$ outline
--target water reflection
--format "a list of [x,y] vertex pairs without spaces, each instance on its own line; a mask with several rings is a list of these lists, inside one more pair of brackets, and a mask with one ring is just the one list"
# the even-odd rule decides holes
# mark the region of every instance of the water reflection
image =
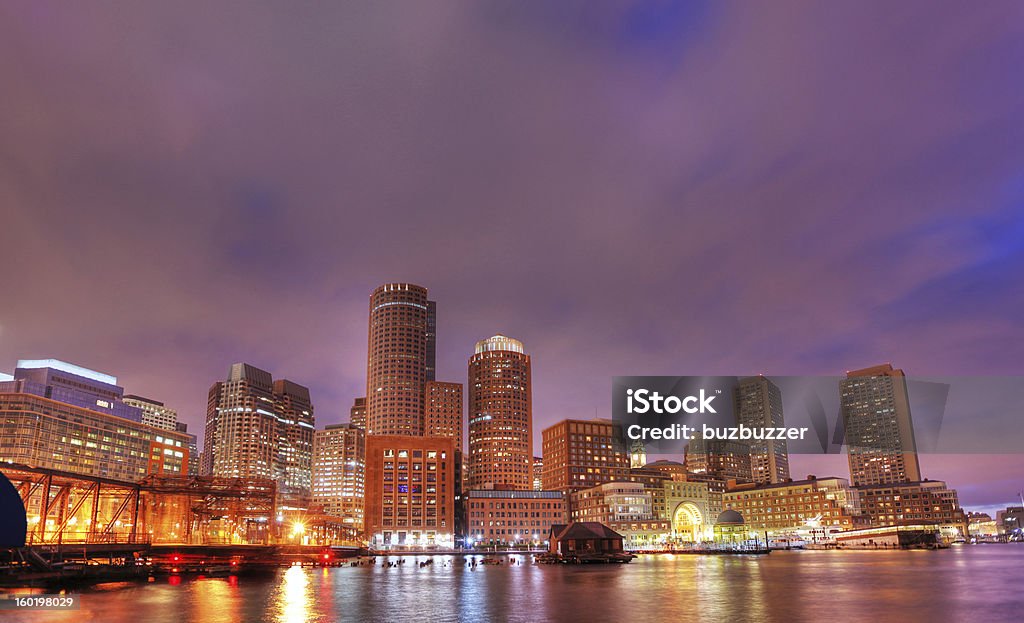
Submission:
[[539,566],[530,564],[471,566],[461,557],[436,557],[431,565],[419,566],[427,557],[406,556],[406,563],[388,568],[380,557],[371,565],[322,569],[293,567],[265,577],[186,579],[177,587],[164,581],[84,594],[81,613],[42,613],[31,621],[136,623],[276,621],[280,623],[352,621],[504,621],[530,623],[585,620],[746,621],[852,621],[925,620],[936,623],[970,620],[1017,621],[1024,606],[1017,570],[1024,564],[1024,545],[991,545],[932,552],[777,552],[767,556],[642,556],[629,565]]
[[283,575],[283,581],[280,592],[280,613],[276,619],[281,623],[305,623],[312,618],[309,608],[310,601],[309,590],[309,571],[299,566],[291,566]]
[[[174,584],[168,585],[179,589],[183,587],[186,592],[186,604],[191,607],[187,610],[189,616],[188,620],[215,623],[238,623],[242,621],[240,598],[237,583],[233,587],[226,579],[214,578],[204,578],[190,581],[186,580],[180,585]],[[146,611],[146,621],[151,620]]]

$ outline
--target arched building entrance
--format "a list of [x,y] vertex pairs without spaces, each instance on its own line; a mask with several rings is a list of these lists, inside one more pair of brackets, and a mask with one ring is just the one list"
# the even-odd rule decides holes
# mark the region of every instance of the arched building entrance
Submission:
[[684,542],[699,542],[703,540],[706,528],[704,518],[698,506],[692,502],[682,502],[676,506],[672,516],[673,539]]

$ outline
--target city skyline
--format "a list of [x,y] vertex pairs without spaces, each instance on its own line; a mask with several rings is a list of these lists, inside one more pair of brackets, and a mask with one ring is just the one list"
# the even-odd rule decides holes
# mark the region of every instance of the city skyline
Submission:
[[[797,480],[809,474],[825,475],[832,476],[841,475],[850,476],[849,454],[843,453],[826,455],[796,454],[796,469],[793,473],[792,479]],[[954,486],[964,490],[970,490],[974,487],[984,486],[985,482],[959,481],[955,475],[951,479],[947,473],[950,469],[946,466],[941,472],[930,474],[921,469],[922,477],[926,479],[952,481]],[[39,365],[50,362],[76,369],[101,377],[118,380],[104,372],[79,366],[74,362],[66,362],[51,358],[37,361]],[[572,418],[563,418],[550,422],[543,423],[540,428],[534,427],[534,447],[538,455],[542,454],[540,430]],[[352,412],[345,416],[339,416],[339,419],[325,422],[318,420],[316,426],[316,430],[323,430],[328,426],[351,422]],[[964,501],[964,506],[975,510],[986,511],[994,511],[1006,505],[1001,503],[989,504],[972,504]],[[669,458],[671,460],[682,460],[686,454],[680,451],[679,455],[654,454],[649,458],[652,460]],[[469,396],[465,397],[462,416],[464,427],[464,435],[469,426],[468,409]],[[475,352],[479,353],[480,344],[495,340],[508,340],[503,336],[499,334],[491,338],[478,341],[474,348]],[[199,448],[205,451],[206,445],[203,434],[203,427],[199,426],[198,431]],[[597,414],[589,418],[578,418],[584,421],[600,420],[609,421],[608,416],[604,414]],[[950,455],[934,455],[936,465],[941,465],[949,461]],[[1003,455],[973,455],[962,455],[974,459],[998,458]],[[866,372],[877,369],[891,368],[890,364],[881,364],[859,372]],[[250,364],[232,364],[232,375],[236,367],[243,365],[248,368],[256,369]],[[436,385],[460,385],[457,383],[432,382]],[[432,314],[436,314],[435,301],[430,301]],[[213,391],[222,383],[218,380],[209,391]],[[807,474],[801,474],[801,467],[808,467]],[[441,347],[436,350],[442,352],[446,349],[442,340]],[[374,289],[376,293],[389,284]],[[836,389],[838,394],[842,393],[842,385]],[[197,463],[204,452],[197,454]],[[355,397],[353,401],[359,401],[363,397]],[[409,286],[415,288],[420,286],[409,284]],[[745,380],[749,381],[757,377],[751,377]],[[36,360],[26,362],[36,364]],[[350,407],[351,412],[358,407]],[[279,383],[274,381],[275,389]],[[174,405],[165,405],[170,409]],[[842,460],[836,461],[836,456]],[[823,469],[817,468],[824,465]],[[901,370],[896,371],[902,374]],[[961,455],[952,455],[954,457]]]
[[[207,6],[201,11],[185,5],[50,11],[16,3],[0,10],[0,67],[6,73],[0,179],[0,250],[24,291],[0,302],[0,361],[49,356],[117,374],[126,388],[169,405],[193,433],[203,434],[207,389],[233,362],[246,361],[309,386],[320,426],[344,421],[353,399],[366,395],[366,296],[384,282],[422,283],[438,303],[436,379],[463,382],[474,343],[500,332],[528,343],[533,367],[534,453],[542,429],[564,418],[589,419],[608,415],[610,377],[626,374],[833,375],[890,361],[912,376],[1022,374],[1024,295],[1015,284],[1024,268],[1022,157],[1024,88],[1013,70],[1023,53],[1018,5],[903,9],[880,14],[866,6],[807,6],[798,12],[706,5],[631,11],[593,8],[581,19],[533,6],[430,13],[398,7],[334,7],[317,16],[257,7],[243,14]],[[969,508],[1009,505],[1024,482],[1019,455],[922,456],[922,476],[948,480]],[[845,474],[845,457],[792,457],[791,476]]]

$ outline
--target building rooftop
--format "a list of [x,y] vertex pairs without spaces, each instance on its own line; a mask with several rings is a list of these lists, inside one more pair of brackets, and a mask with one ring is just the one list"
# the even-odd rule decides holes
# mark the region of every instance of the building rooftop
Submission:
[[110,385],[117,385],[117,378],[111,375],[92,370],[66,362],[55,359],[43,359],[41,360],[18,360],[16,367],[18,369],[50,369],[57,370]]
[[727,487],[727,492],[754,490],[762,490],[814,484],[822,481],[839,480],[847,481],[847,479],[835,476],[817,477],[812,475],[803,480],[794,480],[790,479],[782,482],[767,484],[745,483],[736,483],[732,480]]
[[575,539],[622,539],[622,536],[604,524],[597,522],[575,522],[568,524],[558,524],[552,525],[550,535],[552,540]]
[[475,351],[476,354],[493,351],[505,351],[525,354],[523,343],[518,340],[507,337],[501,334],[498,334],[487,339],[476,342]]
[[740,525],[746,522],[740,513],[731,509],[727,509],[718,515],[716,522],[716,524],[735,524]]

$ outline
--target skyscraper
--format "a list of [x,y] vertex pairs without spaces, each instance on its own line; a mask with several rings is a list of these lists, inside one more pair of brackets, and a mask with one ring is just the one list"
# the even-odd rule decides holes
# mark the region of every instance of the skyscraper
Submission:
[[314,441],[313,476],[312,498],[314,503],[322,506],[327,514],[343,518],[345,524],[360,532],[364,529],[365,430],[350,423],[332,425],[315,432]]
[[278,484],[279,502],[300,507],[307,506],[312,484],[312,463],[314,424],[313,409],[308,388],[284,379],[273,382],[273,391],[278,419],[278,427],[277,456],[275,470],[275,479]]
[[408,283],[389,283],[378,287],[370,297],[368,337],[367,398],[367,433],[373,435],[422,435],[424,387],[431,364],[428,358],[428,319],[431,307],[426,288]]
[[313,409],[307,388],[286,380],[274,381],[270,373],[245,363],[232,364],[227,380],[214,383],[209,392],[205,440],[201,463],[201,472],[207,475],[249,478],[268,478],[277,481],[280,505],[284,507],[299,507],[308,502],[311,484],[312,434],[314,423]]
[[366,428],[366,397],[360,397],[355,399],[350,411],[350,423],[356,427],[365,430]]
[[495,488],[532,489],[532,436],[531,361],[520,341],[500,335],[476,343],[475,352],[469,360],[469,462],[468,489]]
[[[766,377],[758,376],[741,380],[734,389],[734,411],[737,425],[753,428],[776,428],[784,426],[782,395],[780,389]],[[754,441],[750,443],[750,457],[751,481],[760,484],[781,483],[790,477],[787,442],[783,440]]]
[[905,376],[902,370],[894,369],[890,363],[850,372],[840,383],[840,403],[852,485],[857,486],[921,481],[921,477]]
[[426,381],[432,381],[436,379],[436,337],[437,325],[436,302],[432,301],[427,301],[426,334]]
[[463,386],[459,383],[428,381],[425,386],[424,413],[424,435],[430,436],[450,437],[454,439],[456,450],[461,453],[463,449]]

